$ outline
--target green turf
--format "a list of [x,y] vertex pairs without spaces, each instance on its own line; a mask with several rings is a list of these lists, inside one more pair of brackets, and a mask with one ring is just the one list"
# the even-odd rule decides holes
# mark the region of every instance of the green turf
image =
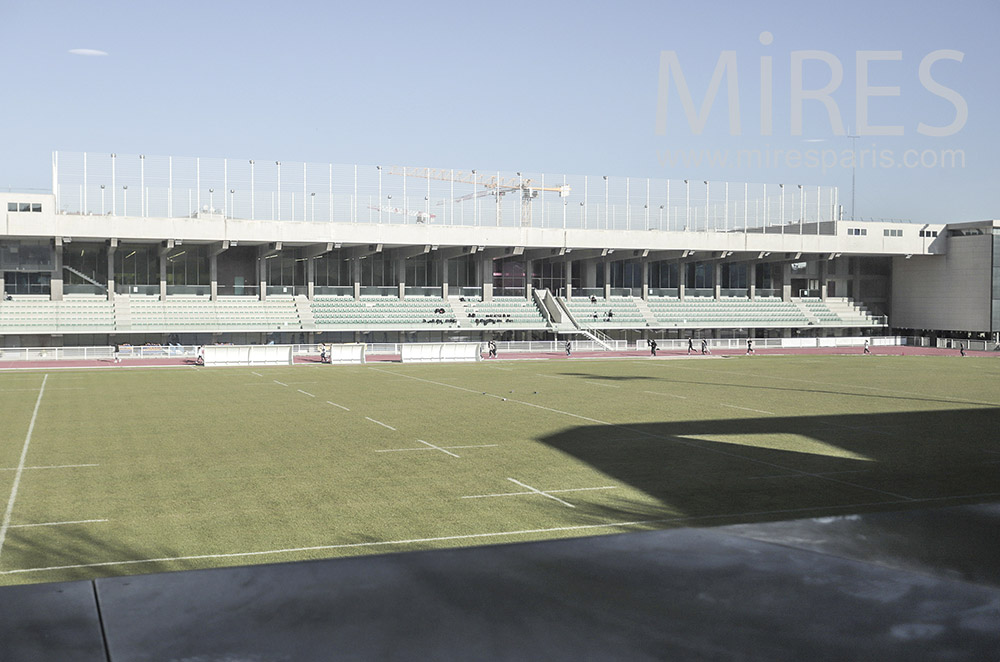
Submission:
[[[589,535],[678,526],[706,526],[997,500],[1000,495],[1000,362],[986,358],[815,356],[652,360],[499,361],[471,364],[49,371],[0,557],[0,585]],[[45,372],[0,373],[0,507],[6,507]],[[470,496],[531,492],[532,488],[553,493],[464,498]],[[108,521],[48,526],[23,525],[81,520]],[[97,467],[32,468],[83,464]]]

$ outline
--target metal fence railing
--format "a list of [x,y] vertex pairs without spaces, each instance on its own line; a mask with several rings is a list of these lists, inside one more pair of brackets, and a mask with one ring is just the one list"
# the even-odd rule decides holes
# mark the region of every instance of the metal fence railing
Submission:
[[73,214],[171,218],[184,217],[315,222],[531,227],[615,230],[708,231],[713,232],[756,231],[766,227],[775,232],[799,234],[833,234],[839,204],[837,187],[764,184],[517,172],[284,162],[271,160],[182,157],[108,153],[54,152],[56,206],[61,213]]

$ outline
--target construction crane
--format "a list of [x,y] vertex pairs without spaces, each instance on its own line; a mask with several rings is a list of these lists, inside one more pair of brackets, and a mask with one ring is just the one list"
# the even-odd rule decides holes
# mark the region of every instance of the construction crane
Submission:
[[561,198],[567,197],[571,190],[570,186],[564,185],[553,187],[537,186],[533,184],[531,179],[522,178],[519,173],[514,177],[504,178],[497,175],[481,176],[474,171],[468,173],[444,169],[424,168],[412,168],[393,166],[386,170],[387,174],[450,182],[471,184],[475,186],[483,186],[485,189],[453,199],[453,203],[493,195],[496,199],[496,215],[498,227],[502,224],[502,198],[509,193],[519,192],[521,201],[521,227],[528,227],[532,226],[532,201],[542,192],[557,192]]
[[368,208],[377,211],[400,215],[415,217],[417,223],[426,223],[431,222],[437,216],[424,211],[419,211],[411,209],[406,209],[395,207],[388,207],[376,205],[369,205]]

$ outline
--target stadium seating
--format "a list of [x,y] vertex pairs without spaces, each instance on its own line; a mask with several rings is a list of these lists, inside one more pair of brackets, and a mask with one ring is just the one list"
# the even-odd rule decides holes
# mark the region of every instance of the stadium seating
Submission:
[[115,330],[114,308],[112,303],[103,299],[68,299],[61,301],[54,301],[39,299],[17,299],[10,301],[0,301],[0,332],[7,333],[109,333]]
[[437,328],[457,328],[458,322],[448,302],[441,297],[410,297],[402,299],[382,296],[363,296],[359,301],[349,297],[318,296],[312,301],[311,309],[317,328],[324,330],[355,330],[376,329],[383,330],[406,329],[424,329],[433,325]]
[[301,324],[292,299],[271,299],[264,301],[241,297],[221,298],[217,301],[200,298],[180,298],[161,301],[153,297],[132,297],[129,302],[130,328],[137,331],[163,329],[173,331],[187,330],[196,331],[222,331],[245,330],[249,331],[288,330],[301,330]]
[[723,327],[793,327],[808,326],[810,322],[809,318],[794,302],[785,302],[778,299],[759,299],[752,301],[748,299],[687,299],[682,301],[678,299],[650,297],[646,302],[655,319],[655,326],[690,328]]
[[519,329],[546,329],[546,321],[534,301],[521,297],[499,296],[485,302],[477,298],[467,298],[463,301],[456,300],[455,305],[459,312],[459,320],[465,328],[488,328],[492,330]]
[[648,321],[631,297],[614,296],[609,299],[598,298],[595,303],[587,298],[576,297],[569,300],[562,299],[570,313],[579,325],[586,328],[627,328],[646,327]]

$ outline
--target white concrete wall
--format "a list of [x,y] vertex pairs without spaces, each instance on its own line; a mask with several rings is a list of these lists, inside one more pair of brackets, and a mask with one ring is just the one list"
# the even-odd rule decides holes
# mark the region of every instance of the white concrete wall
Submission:
[[892,312],[890,322],[893,327],[938,330],[989,331],[990,319],[992,235],[947,237],[947,251],[945,255],[927,256],[914,255],[911,259],[897,258],[893,259]]

